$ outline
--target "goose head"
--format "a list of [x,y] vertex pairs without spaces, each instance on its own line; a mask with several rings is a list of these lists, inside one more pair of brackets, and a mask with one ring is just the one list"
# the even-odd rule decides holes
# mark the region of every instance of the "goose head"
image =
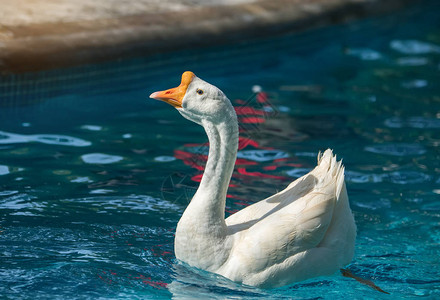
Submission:
[[204,122],[208,122],[214,124],[218,124],[231,121],[231,117],[236,119],[235,111],[230,101],[221,90],[214,86],[199,78],[193,72],[187,71],[182,74],[181,84],[178,87],[152,93],[149,98],[163,101],[171,105],[177,109],[182,116],[194,122],[203,126]]

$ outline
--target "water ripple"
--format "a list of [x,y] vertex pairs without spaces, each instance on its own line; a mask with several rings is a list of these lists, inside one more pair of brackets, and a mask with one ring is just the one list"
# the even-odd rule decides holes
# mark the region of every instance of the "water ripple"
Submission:
[[408,171],[406,172],[393,172],[388,175],[389,180],[393,183],[402,184],[410,184],[426,182],[431,180],[431,176],[428,175],[423,173],[412,171]]
[[297,169],[293,169],[285,172],[287,173],[286,174],[292,177],[297,178],[301,177],[306,174],[310,172],[313,169],[309,168],[295,168]]
[[31,201],[37,197],[23,193],[17,194],[12,192],[11,196],[0,200],[0,208],[3,209],[8,209],[16,211],[18,210],[25,209],[33,209],[41,211],[45,206],[43,203]]
[[428,86],[428,81],[423,79],[414,79],[412,80],[408,80],[401,83],[401,86],[404,88],[409,89],[418,88],[422,88]]
[[403,66],[419,66],[426,65],[429,63],[429,59],[424,57],[402,57],[396,60],[397,64]]
[[393,40],[390,42],[390,46],[393,50],[406,54],[419,54],[436,53],[440,53],[440,46],[431,43],[419,41],[417,40]]
[[426,149],[422,146],[417,144],[400,143],[402,144],[387,144],[368,146],[364,148],[366,151],[374,153],[390,155],[397,156],[408,156],[421,155],[426,153]]
[[243,150],[245,151],[240,151],[237,153],[237,157],[240,158],[247,159],[260,162],[269,161],[288,157],[288,154],[285,152],[277,150]]
[[99,153],[91,153],[89,154],[85,154],[81,156],[81,158],[85,163],[92,164],[109,164],[117,162],[123,160],[123,157],[114,155],[111,155]]
[[345,54],[352,56],[357,57],[363,60],[369,61],[382,59],[382,54],[374,50],[367,48],[349,48],[345,50]]
[[405,127],[416,128],[440,128],[440,119],[428,118],[416,116],[414,117],[410,117],[406,119],[403,119],[399,117],[393,117],[385,120],[384,122],[385,126],[386,126],[390,128],[401,128]]
[[431,181],[432,177],[424,173],[415,171],[397,171],[389,173],[379,174],[372,173],[368,174],[363,173],[354,171],[346,171],[345,174],[347,182],[358,183],[373,183],[388,182],[398,184],[412,184],[426,182]]
[[376,183],[381,182],[384,180],[385,174],[367,174],[359,172],[353,171],[346,171],[345,174],[345,178],[347,182],[358,183],[367,183],[371,182]]
[[115,210],[119,211],[124,208],[131,210],[135,210],[142,214],[142,211],[156,211],[156,212],[173,210],[174,211],[180,211],[180,206],[171,202],[166,201],[162,199],[156,198],[146,195],[131,195],[127,196],[99,196],[80,198],[62,200],[67,202],[82,203],[86,203],[91,206],[96,207],[106,213],[109,210]]
[[5,190],[5,191],[0,192],[0,196],[7,196],[15,194],[19,193],[17,192],[19,191],[11,190],[13,191],[9,190]]
[[10,173],[9,168],[9,167],[4,165],[0,165],[0,175],[5,175]]
[[83,177],[77,177],[71,180],[70,181],[70,182],[79,183],[90,183],[94,181],[89,178],[90,177],[85,176]]
[[176,158],[172,156],[157,156],[159,157],[155,157],[154,160],[160,162],[168,162],[176,160]]
[[102,126],[96,125],[84,125],[80,127],[82,128],[81,129],[89,130],[92,131],[98,131],[102,130]]
[[107,194],[116,192],[114,190],[106,189],[93,189],[95,190],[91,190],[90,193],[91,194]]
[[440,204],[439,202],[436,202],[432,203],[426,204],[422,206],[422,210],[435,211],[440,211]]
[[0,130],[0,144],[10,144],[21,143],[38,142],[46,144],[51,144],[67,146],[81,147],[90,146],[92,143],[88,141],[70,136],[49,134],[45,134],[25,135],[6,132]]
[[355,201],[354,204],[359,207],[362,208],[373,210],[376,210],[384,208],[391,208],[391,202],[389,199],[381,198],[379,199],[374,201],[368,202],[365,201],[361,202]]

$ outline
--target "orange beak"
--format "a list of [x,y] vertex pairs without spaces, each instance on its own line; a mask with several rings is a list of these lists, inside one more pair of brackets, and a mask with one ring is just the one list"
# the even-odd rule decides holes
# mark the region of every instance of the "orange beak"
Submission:
[[194,72],[187,71],[182,74],[181,84],[178,87],[162,91],[155,92],[150,95],[150,98],[163,101],[171,105],[176,108],[182,108],[182,102],[185,95],[188,87],[191,82],[195,76]]

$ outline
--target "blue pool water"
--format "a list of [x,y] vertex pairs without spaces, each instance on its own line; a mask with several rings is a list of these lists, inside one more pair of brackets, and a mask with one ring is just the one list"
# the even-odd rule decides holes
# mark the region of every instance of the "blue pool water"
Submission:
[[[405,11],[374,19],[298,34],[222,47],[196,50],[71,69],[2,77],[0,87],[0,295],[12,299],[132,299],[200,298],[213,299],[353,299],[440,298],[439,256],[440,252],[440,8],[436,1],[426,1]],[[184,70],[191,70],[204,79],[220,87],[232,100],[239,114],[241,133],[239,158],[228,196],[227,215],[282,189],[314,166],[318,152],[331,147],[345,163],[348,193],[358,228],[355,257],[349,268],[357,275],[373,281],[392,296],[386,295],[339,274],[310,280],[279,289],[265,291],[239,285],[220,277],[176,263],[173,252],[173,233],[180,216],[195,190],[206,158],[207,140],[202,128],[184,119],[170,106],[147,98],[151,92],[176,86]],[[262,86],[262,92],[252,93],[253,85]]]

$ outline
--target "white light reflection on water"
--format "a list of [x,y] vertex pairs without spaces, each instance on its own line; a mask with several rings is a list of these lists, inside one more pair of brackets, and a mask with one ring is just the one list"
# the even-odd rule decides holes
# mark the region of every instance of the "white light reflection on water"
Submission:
[[16,194],[19,192],[15,190],[8,190],[0,192],[0,196],[7,196],[11,195]]
[[89,146],[93,143],[82,139],[64,135],[46,134],[41,134],[27,135],[11,133],[3,131],[0,131],[0,144],[10,144],[21,143],[38,142],[46,144],[60,145],[65,146],[84,147]]
[[10,196],[0,200],[0,208],[15,211],[26,209],[30,209],[40,211],[46,206],[43,202],[33,201],[38,197],[24,193],[14,193],[14,191],[10,191],[12,192],[4,196]]
[[372,49],[364,48],[349,48],[345,50],[345,54],[352,56],[357,57],[363,60],[369,61],[382,59],[383,57],[380,52],[376,51]]
[[90,194],[105,194],[112,193],[116,192],[114,190],[106,189],[97,189],[90,191]]
[[154,158],[155,161],[162,162],[168,162],[176,160],[176,158],[172,156],[158,156]]
[[422,88],[428,86],[428,81],[423,79],[413,79],[415,80],[410,80],[402,82],[401,84],[403,88],[409,89],[418,88]]
[[84,176],[86,177],[77,177],[74,179],[70,180],[70,182],[79,183],[90,183],[94,181],[89,178],[90,177]]
[[277,150],[242,150],[244,151],[239,151],[237,154],[237,158],[249,159],[250,160],[261,162],[265,161],[269,161],[288,157],[288,154],[285,152]]
[[392,40],[390,43],[390,48],[401,53],[408,54],[419,54],[436,53],[440,53],[440,46],[431,43],[415,40]]
[[94,164],[109,164],[117,162],[123,160],[123,157],[114,155],[111,155],[99,153],[91,153],[89,154],[85,154],[81,156],[81,158],[85,163]]
[[102,130],[102,126],[96,125],[84,125],[80,127],[82,128],[81,129],[89,130],[92,131],[98,131]]
[[0,176],[3,175],[9,174],[9,172],[10,174],[9,167],[4,165],[0,165]]
[[395,156],[408,156],[421,155],[426,153],[426,149],[422,146],[418,144],[401,143],[399,144],[389,144],[375,145],[364,147],[365,151],[379,154],[383,154]]

